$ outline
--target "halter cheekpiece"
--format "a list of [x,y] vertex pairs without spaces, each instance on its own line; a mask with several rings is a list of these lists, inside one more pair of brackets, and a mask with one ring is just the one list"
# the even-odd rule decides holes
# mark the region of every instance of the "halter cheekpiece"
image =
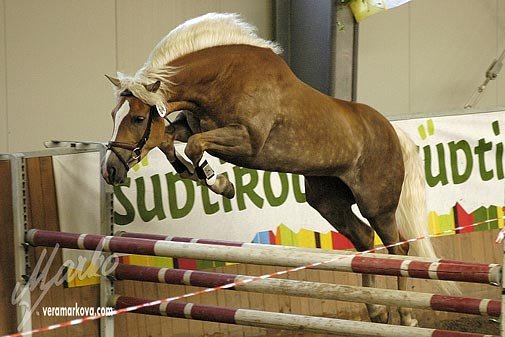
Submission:
[[[158,114],[156,106],[150,106],[150,109],[146,128],[144,131],[143,135],[137,143],[128,143],[112,141],[108,141],[106,148],[114,153],[122,163],[125,167],[127,172],[130,168],[128,164],[133,160],[139,161],[142,150],[148,140],[150,135],[153,118],[154,114]],[[115,148],[119,148],[131,151],[132,153],[129,159],[125,160],[119,153]],[[128,90],[120,92],[120,96],[127,97],[134,96],[132,92]]]

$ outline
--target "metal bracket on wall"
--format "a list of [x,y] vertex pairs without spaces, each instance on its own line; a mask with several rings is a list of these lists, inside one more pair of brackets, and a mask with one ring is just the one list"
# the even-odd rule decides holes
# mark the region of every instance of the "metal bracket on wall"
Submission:
[[475,107],[478,103],[482,97],[482,95],[488,84],[491,80],[495,80],[499,74],[503,66],[503,62],[505,58],[505,48],[499,57],[493,61],[487,70],[485,74],[485,78],[484,82],[480,85],[472,95],[467,103],[463,108],[467,109]]

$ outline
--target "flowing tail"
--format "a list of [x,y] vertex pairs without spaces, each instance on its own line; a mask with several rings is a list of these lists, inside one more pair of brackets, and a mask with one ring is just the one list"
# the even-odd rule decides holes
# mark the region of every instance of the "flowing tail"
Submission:
[[[437,258],[433,245],[428,237],[428,220],[426,200],[426,191],[424,173],[418,154],[417,147],[402,129],[395,128],[401,145],[405,169],[405,176],[399,204],[396,213],[396,218],[400,233],[405,239],[409,239],[424,236],[427,238],[410,243],[410,255],[422,256],[435,259]],[[459,288],[454,282],[444,282],[440,281],[439,286],[444,293],[456,295],[461,293]]]

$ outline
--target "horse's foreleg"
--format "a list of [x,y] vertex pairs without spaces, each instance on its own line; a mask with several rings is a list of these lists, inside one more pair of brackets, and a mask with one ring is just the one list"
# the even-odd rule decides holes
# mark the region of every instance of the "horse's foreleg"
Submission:
[[223,155],[227,157],[248,156],[252,155],[252,148],[250,142],[249,134],[246,128],[241,125],[230,125],[225,127],[192,135],[188,140],[185,152],[188,157],[192,162],[195,167],[196,173],[200,179],[205,180],[208,186],[212,189],[216,186],[220,189],[230,190],[234,192],[234,187],[229,181],[221,179],[216,175],[214,171],[203,157],[204,151],[211,151],[214,153]]
[[178,174],[185,178],[194,175],[195,171],[193,165],[182,157],[175,149],[174,142],[176,139],[181,140],[189,138],[190,134],[187,134],[190,132],[185,126],[180,123],[175,122],[165,128],[165,132],[163,140],[158,147],[165,155],[170,163],[174,168]]
[[165,155],[178,174],[183,178],[193,180],[198,183],[205,183],[214,193],[223,195],[228,198],[232,198],[234,195],[234,188],[232,184],[225,175],[219,174],[215,179],[215,183],[211,185],[208,184],[206,180],[202,180],[196,173],[195,167],[180,154],[175,150],[174,142],[176,139],[182,141],[187,141],[191,134],[189,129],[183,124],[175,122],[167,127],[164,141],[159,146],[160,149]]

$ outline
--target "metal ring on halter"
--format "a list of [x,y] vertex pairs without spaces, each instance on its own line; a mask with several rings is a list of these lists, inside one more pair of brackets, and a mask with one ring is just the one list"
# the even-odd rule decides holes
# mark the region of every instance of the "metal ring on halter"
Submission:
[[132,150],[132,159],[139,161],[138,160],[140,159],[141,155],[141,151],[142,149],[138,147],[136,147],[136,148]]

